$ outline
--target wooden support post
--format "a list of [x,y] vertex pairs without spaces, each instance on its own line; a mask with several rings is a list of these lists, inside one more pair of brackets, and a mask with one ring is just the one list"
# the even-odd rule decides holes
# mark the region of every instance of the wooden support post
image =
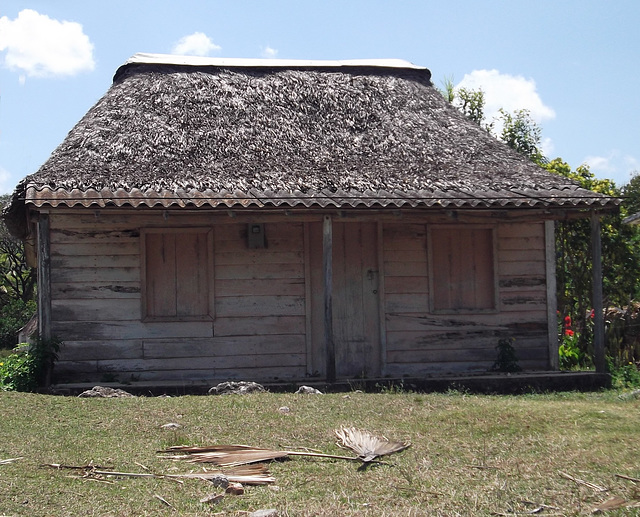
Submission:
[[549,369],[554,370],[559,370],[559,342],[557,316],[557,293],[556,270],[555,235],[555,221],[545,221],[545,237],[546,277],[546,289],[548,337]]
[[326,377],[328,382],[334,382],[336,379],[335,346],[333,336],[332,294],[333,272],[333,266],[332,261],[333,249],[332,216],[324,216],[323,221],[323,268],[324,290],[324,329],[326,353]]
[[51,280],[50,275],[51,265],[50,242],[50,224],[49,215],[44,213],[40,213],[37,228],[38,252],[38,330],[40,338],[44,340],[51,340]]
[[592,257],[592,274],[593,292],[592,301],[594,313],[594,360],[596,372],[601,373],[606,372],[605,355],[605,346],[603,306],[602,269],[601,244],[601,228],[599,215],[594,211],[591,212],[591,235]]

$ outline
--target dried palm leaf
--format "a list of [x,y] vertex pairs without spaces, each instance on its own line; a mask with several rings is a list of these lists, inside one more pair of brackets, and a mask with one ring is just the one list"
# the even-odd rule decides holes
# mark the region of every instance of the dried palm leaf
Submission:
[[163,452],[179,452],[184,453],[170,456],[164,456],[168,459],[185,460],[193,462],[206,463],[212,463],[218,466],[235,466],[286,458],[290,456],[306,456],[350,460],[359,460],[357,458],[310,452],[288,451],[278,451],[252,447],[244,445],[216,445],[212,446],[176,446],[168,448]]
[[348,428],[344,428],[334,431],[340,441],[339,446],[350,449],[356,453],[363,462],[370,462],[378,457],[391,454],[395,452],[401,451],[409,447],[410,443],[389,440],[385,437],[379,437],[372,434],[367,431],[357,429],[352,427]]

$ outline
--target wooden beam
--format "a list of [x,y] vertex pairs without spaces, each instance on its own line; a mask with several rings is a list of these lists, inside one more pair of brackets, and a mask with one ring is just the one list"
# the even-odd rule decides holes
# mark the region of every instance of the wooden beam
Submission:
[[40,213],[37,227],[38,253],[38,323],[38,330],[40,338],[44,340],[51,340],[51,274],[50,231],[50,222],[48,214]]
[[324,290],[324,329],[326,352],[326,376],[328,382],[334,382],[336,378],[335,349],[333,334],[332,292],[333,274],[333,266],[332,262],[333,254],[333,243],[332,220],[331,216],[326,215],[323,219],[323,268]]
[[555,235],[555,221],[545,221],[545,253],[546,275],[546,291],[548,336],[549,369],[554,370],[559,370],[559,342],[557,316],[557,299],[556,268]]
[[597,373],[602,373],[606,372],[605,356],[603,302],[602,269],[601,242],[601,233],[600,216],[594,210],[591,214],[591,235],[592,257],[592,274],[593,290],[592,301],[594,313],[594,361]]

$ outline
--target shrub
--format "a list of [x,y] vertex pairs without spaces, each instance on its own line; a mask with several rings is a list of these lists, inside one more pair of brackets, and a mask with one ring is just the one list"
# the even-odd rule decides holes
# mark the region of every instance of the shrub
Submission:
[[43,340],[36,337],[33,344],[24,343],[15,348],[14,352],[0,361],[0,390],[7,391],[27,391],[32,392],[47,384],[50,373],[60,348],[60,343],[59,339]]
[[36,310],[36,303],[34,300],[24,301],[20,299],[16,299],[6,302],[0,309],[0,348],[9,349],[15,347],[18,332],[29,320]]

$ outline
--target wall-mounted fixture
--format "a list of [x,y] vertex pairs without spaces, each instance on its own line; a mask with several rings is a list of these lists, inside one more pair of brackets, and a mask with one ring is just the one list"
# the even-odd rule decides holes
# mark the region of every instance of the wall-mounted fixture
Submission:
[[265,237],[264,224],[260,223],[249,223],[247,226],[247,242],[248,248],[252,249],[265,248],[266,246],[266,241]]

